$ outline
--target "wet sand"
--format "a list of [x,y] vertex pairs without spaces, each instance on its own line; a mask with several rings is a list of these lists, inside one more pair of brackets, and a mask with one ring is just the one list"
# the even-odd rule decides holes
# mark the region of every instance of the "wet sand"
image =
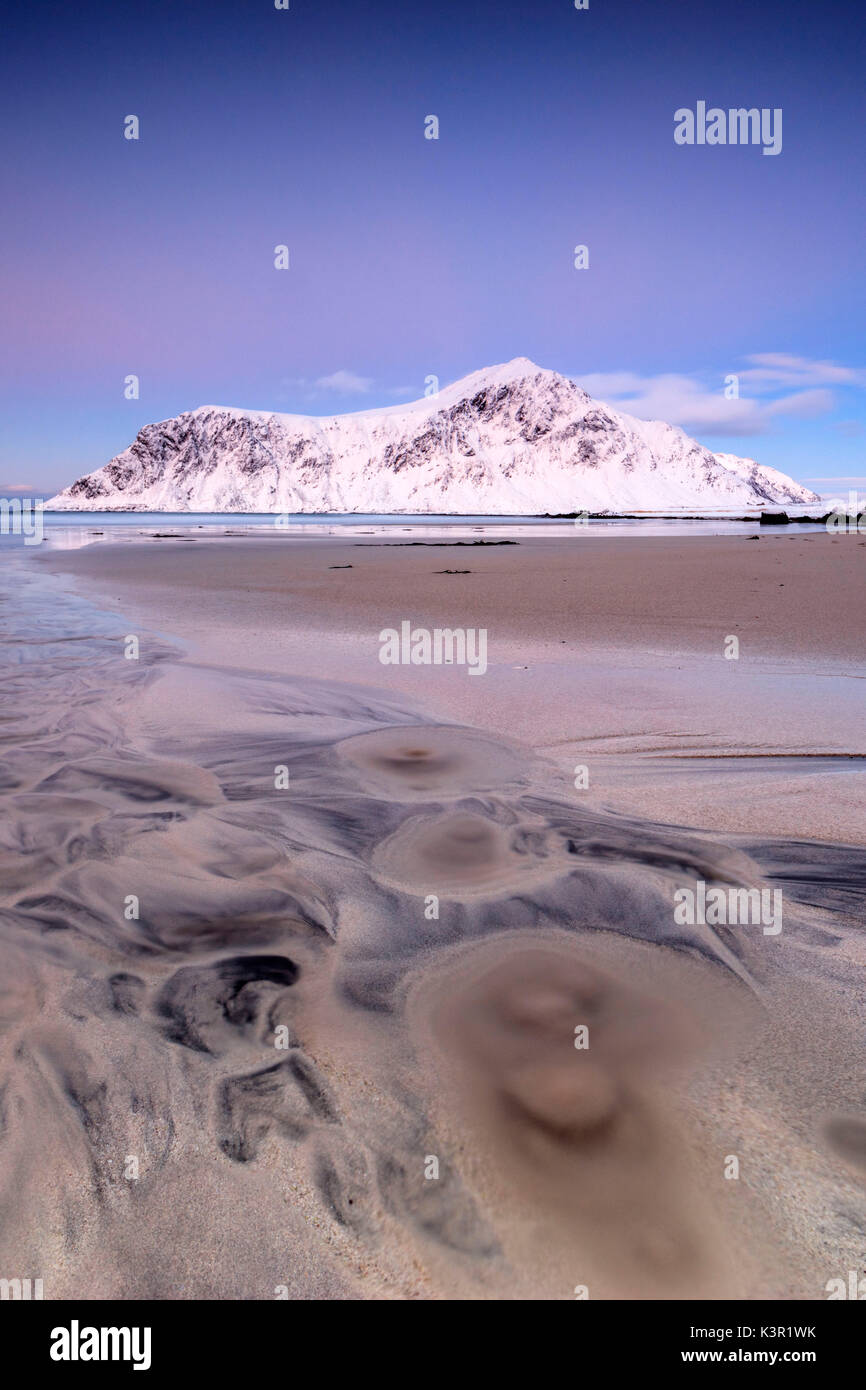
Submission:
[[[866,610],[859,600],[866,583],[866,541],[854,535],[752,533],[744,536],[606,537],[575,530],[574,537],[549,539],[516,532],[518,546],[422,545],[383,542],[380,533],[350,540],[253,534],[234,539],[165,540],[94,545],[44,561],[97,598],[179,636],[198,661],[280,673],[308,672],[398,692],[443,715],[518,739],[556,761],[566,773],[586,765],[592,804],[686,825],[866,844]],[[472,680],[460,669],[380,665],[378,633],[407,617],[417,626],[487,628],[489,671]],[[725,660],[725,638],[739,637],[739,660]]]
[[[865,751],[856,697],[863,633],[828,625],[863,563],[858,541],[813,539],[580,542],[581,548],[452,550],[270,540],[122,543],[19,563],[3,572],[4,684],[0,1040],[0,1249],[3,1265],[45,1280],[46,1297],[395,1298],[823,1298],[826,1281],[861,1265],[864,1226],[863,829],[847,815],[863,773],[833,766]],[[490,670],[382,667],[376,636],[401,621],[489,628]],[[784,929],[674,921],[674,892],[694,883],[784,890]],[[778,563],[796,595],[797,623],[764,594]],[[484,575],[484,591],[453,590],[446,605],[430,586],[471,580],[431,571],[465,567]],[[762,597],[749,618],[737,572],[745,548]],[[719,654],[738,621],[744,639],[738,664]],[[590,787],[574,787],[573,763],[588,765]],[[586,597],[554,601],[556,580]],[[763,799],[750,804],[754,754]],[[138,660],[122,656],[130,633],[140,640]]]

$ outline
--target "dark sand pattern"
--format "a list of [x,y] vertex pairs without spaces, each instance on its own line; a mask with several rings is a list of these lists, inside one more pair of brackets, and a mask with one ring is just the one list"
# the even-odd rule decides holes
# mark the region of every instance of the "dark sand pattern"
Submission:
[[414,724],[407,727],[373,732],[342,740],[337,746],[338,753],[364,772],[368,794],[379,787],[386,798],[392,800],[450,799],[470,794],[525,785],[527,778],[526,758],[474,730],[444,726],[426,725],[421,729]]
[[[568,1296],[589,1270],[598,1296],[740,1295],[813,1285],[775,1270],[781,1243],[757,1198],[724,1228],[716,1219],[719,1157],[660,1093],[665,1068],[750,1047],[777,956],[758,928],[673,926],[673,889],[694,880],[760,887],[762,846],[746,848],[580,808],[553,771],[473,730],[428,722],[400,699],[323,681],[258,677],[180,664],[167,641],[142,634],[140,660],[124,660],[122,624],[9,562],[4,597],[0,955],[0,1251],[3,1266],[44,1278],[47,1297],[270,1297],[283,1286],[291,1297]],[[832,878],[834,916],[844,911],[855,862],[826,845],[810,889],[784,921],[812,952],[833,943],[818,888]],[[863,1151],[860,1132],[839,1123],[827,1136],[846,1160]],[[697,1031],[692,988],[699,976],[717,1002]],[[667,989],[650,989],[649,951],[670,964]],[[586,1054],[573,1048],[573,1027],[589,1020],[594,1042]],[[764,1255],[730,1254],[750,1226]],[[596,942],[608,942],[606,964],[592,963]],[[810,883],[802,846],[797,881]]]
[[826,1138],[833,1151],[838,1154],[857,1172],[866,1175],[866,1118],[855,1116],[843,1116],[834,1117],[826,1122],[824,1129]]

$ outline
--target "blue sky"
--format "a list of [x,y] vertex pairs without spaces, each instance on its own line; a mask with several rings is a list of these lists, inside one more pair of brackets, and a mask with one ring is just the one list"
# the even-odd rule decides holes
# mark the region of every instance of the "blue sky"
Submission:
[[[864,344],[864,34],[851,3],[594,0],[581,12],[568,0],[433,5],[292,0],[287,12],[267,0],[62,4],[48,2],[10,14],[0,94],[4,207],[0,414],[0,483],[42,495],[109,460],[144,424],[207,403],[322,414],[394,403],[421,395],[430,373],[442,381],[519,355],[578,378],[603,400],[682,425],[709,447],[750,455],[829,491],[866,478],[866,348]],[[783,151],[766,157],[759,146],[676,146],[673,112],[703,100],[710,106],[783,109]],[[289,245],[290,270],[274,270],[274,246]],[[126,115],[140,117],[140,140],[123,139]],[[589,246],[589,269],[574,270],[574,245]],[[140,399],[124,400],[124,378],[139,377]],[[439,117],[439,140],[423,138],[427,115]],[[725,377],[738,375],[740,399],[725,399]]]

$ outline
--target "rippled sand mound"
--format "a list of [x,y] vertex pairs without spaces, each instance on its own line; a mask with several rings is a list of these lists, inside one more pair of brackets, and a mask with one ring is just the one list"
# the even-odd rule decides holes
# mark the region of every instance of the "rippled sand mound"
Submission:
[[423,800],[435,797],[446,799],[524,784],[527,779],[527,758],[477,731],[456,726],[415,725],[402,728],[379,730],[342,740],[337,746],[337,752],[364,773],[364,785],[369,795],[379,789],[386,798],[394,800]]
[[[532,1261],[538,1288],[552,1288],[551,1265],[563,1279],[567,1269],[596,1295],[710,1296],[736,1284],[734,1251],[714,1209],[721,1195],[712,1153],[690,1150],[682,1119],[666,1095],[666,1086],[736,1030],[741,1048],[759,1032],[758,1011],[736,992],[727,992],[706,968],[666,972],[661,994],[650,993],[636,957],[607,945],[588,949],[564,934],[518,934],[454,953],[448,963],[419,983],[410,1007],[415,1029],[428,1039],[451,1082],[439,1103],[456,1127],[484,1149],[491,1185],[510,1195],[499,1200],[532,1211],[546,1234],[543,1245],[532,1239],[519,1258]],[[689,996],[696,983],[703,989],[700,1017]]]

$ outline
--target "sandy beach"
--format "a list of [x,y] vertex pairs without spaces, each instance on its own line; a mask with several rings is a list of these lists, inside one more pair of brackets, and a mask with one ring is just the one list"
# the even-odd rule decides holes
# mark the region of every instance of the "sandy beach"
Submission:
[[[860,541],[822,536],[544,539],[516,531],[514,546],[412,544],[412,531],[388,539],[255,536],[130,539],[47,553],[17,568],[7,638],[23,659],[5,668],[3,951],[4,1264],[41,1270],[53,1297],[478,1299],[825,1298],[826,1281],[859,1266],[866,1213],[862,1027],[864,615],[855,601],[865,556]],[[487,669],[381,664],[380,632],[412,625],[487,629]],[[783,894],[784,926],[677,920],[674,894],[697,883]],[[729,636],[739,636],[739,659],[723,656]]]

